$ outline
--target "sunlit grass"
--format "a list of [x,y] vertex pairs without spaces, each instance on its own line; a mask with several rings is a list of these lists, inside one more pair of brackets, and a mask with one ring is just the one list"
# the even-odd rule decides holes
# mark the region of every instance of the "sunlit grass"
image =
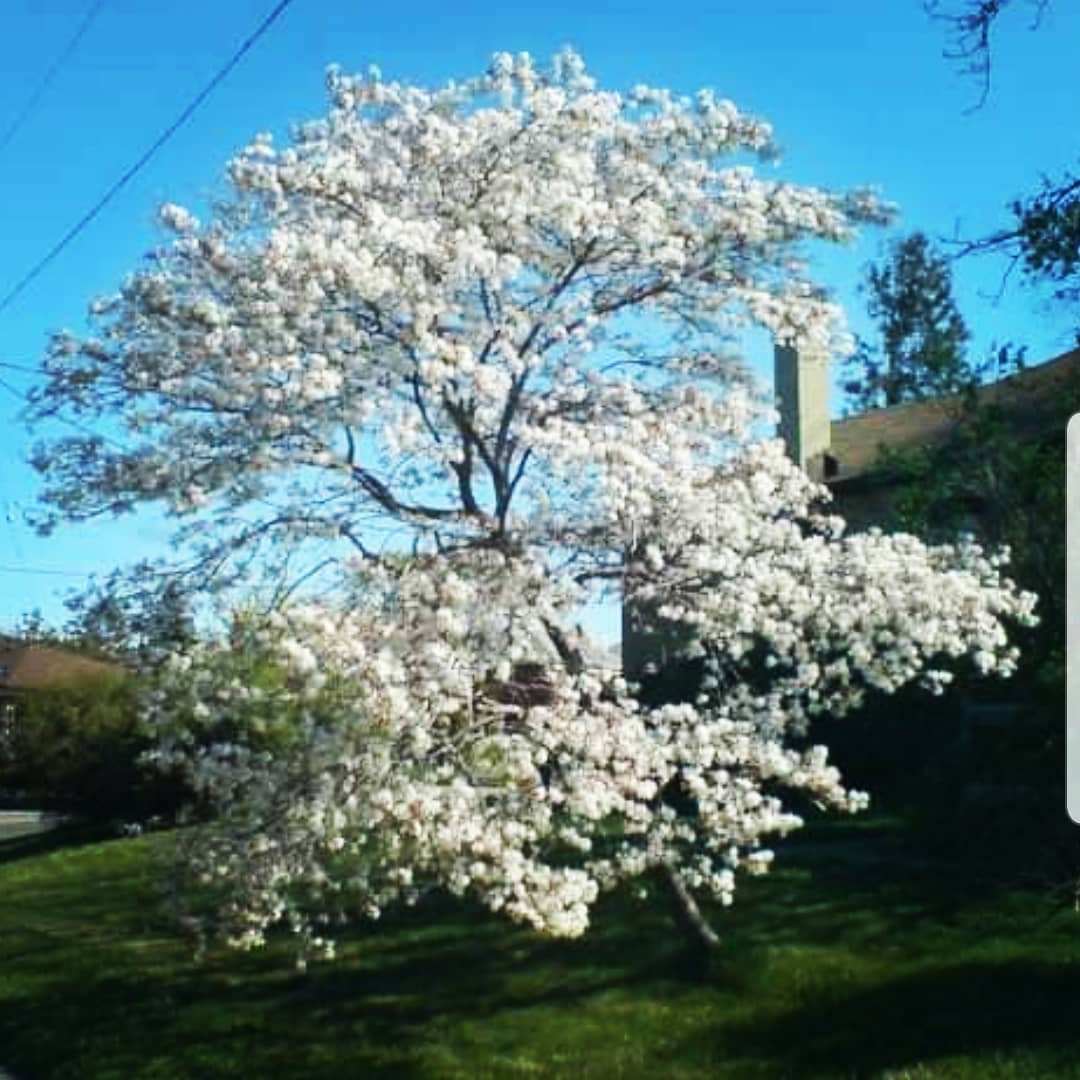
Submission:
[[213,950],[201,964],[158,914],[153,856],[169,843],[168,834],[60,846],[55,836],[0,844],[0,1061],[20,1079],[61,1078],[626,1076],[631,1077],[1009,1077],[1080,1076],[1080,918],[1023,892],[989,893],[940,866],[925,866],[905,854],[887,822],[876,828],[819,828],[781,854],[772,876],[744,883],[734,907],[715,916],[726,943],[722,957],[704,977],[687,958],[660,896],[641,904],[616,895],[600,906],[592,933],[582,942],[552,942],[447,901],[351,931],[339,945],[340,960],[295,973],[286,941],[249,955]]

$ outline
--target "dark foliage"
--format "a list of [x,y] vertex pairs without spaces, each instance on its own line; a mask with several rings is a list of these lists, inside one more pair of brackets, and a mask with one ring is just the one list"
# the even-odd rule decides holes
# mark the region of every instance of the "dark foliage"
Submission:
[[987,547],[1009,546],[1011,577],[1039,595],[1039,626],[1014,632],[1022,656],[1018,673],[1007,684],[962,676],[947,696],[930,702],[906,695],[872,698],[861,716],[817,733],[832,749],[850,784],[868,787],[888,808],[903,810],[927,846],[990,873],[1038,879],[1071,890],[1080,878],[1080,838],[1066,815],[1064,782],[1066,509],[1063,443],[1066,417],[1080,406],[1080,385],[1064,387],[1057,403],[1061,415],[1047,415],[1045,437],[1018,432],[1004,411],[981,404],[977,394],[957,400],[958,424],[951,439],[937,447],[887,455],[881,463],[897,483],[892,520],[880,524],[906,529],[936,542],[970,530]]
[[137,701],[138,685],[133,677],[122,676],[71,683],[26,693],[17,701],[15,719],[0,751],[0,790],[13,800],[67,813],[86,820],[141,821],[153,816],[172,817],[188,794],[180,779],[143,766],[139,758],[150,746],[150,740],[139,727]]
[[945,258],[936,253],[925,235],[917,232],[895,243],[886,262],[869,267],[863,289],[868,293],[868,312],[877,322],[881,344],[876,347],[862,340],[855,355],[847,361],[849,376],[844,388],[855,411],[860,411],[959,392],[978,378],[964,356],[969,333],[952,296],[951,272]]

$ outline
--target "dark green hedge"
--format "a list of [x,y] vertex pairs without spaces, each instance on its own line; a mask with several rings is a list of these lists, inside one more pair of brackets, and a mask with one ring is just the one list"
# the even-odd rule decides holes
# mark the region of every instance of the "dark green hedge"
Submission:
[[0,796],[11,804],[32,804],[94,820],[138,821],[157,815],[170,818],[187,796],[183,783],[176,777],[165,776],[140,764],[139,757],[151,744],[138,725],[138,681],[133,675],[79,682],[25,693],[17,700],[14,727],[0,746]]

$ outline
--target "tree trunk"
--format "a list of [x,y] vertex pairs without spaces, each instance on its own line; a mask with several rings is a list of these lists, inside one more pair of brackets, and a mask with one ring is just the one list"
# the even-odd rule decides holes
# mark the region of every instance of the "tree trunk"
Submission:
[[720,947],[721,941],[700,910],[694,898],[680,874],[670,865],[665,864],[658,868],[673,898],[676,920],[686,936],[687,942],[692,952],[704,951],[706,954]]

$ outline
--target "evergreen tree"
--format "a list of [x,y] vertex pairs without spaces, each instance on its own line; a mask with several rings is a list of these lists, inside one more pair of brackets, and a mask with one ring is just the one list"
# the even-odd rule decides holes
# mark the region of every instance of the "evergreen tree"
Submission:
[[879,349],[862,340],[848,364],[852,376],[844,386],[856,411],[954,393],[973,383],[975,376],[965,357],[965,347],[970,335],[952,296],[951,272],[945,258],[936,253],[924,233],[917,232],[895,243],[885,264],[869,267],[864,288],[869,294],[868,312],[877,322],[881,340]]

